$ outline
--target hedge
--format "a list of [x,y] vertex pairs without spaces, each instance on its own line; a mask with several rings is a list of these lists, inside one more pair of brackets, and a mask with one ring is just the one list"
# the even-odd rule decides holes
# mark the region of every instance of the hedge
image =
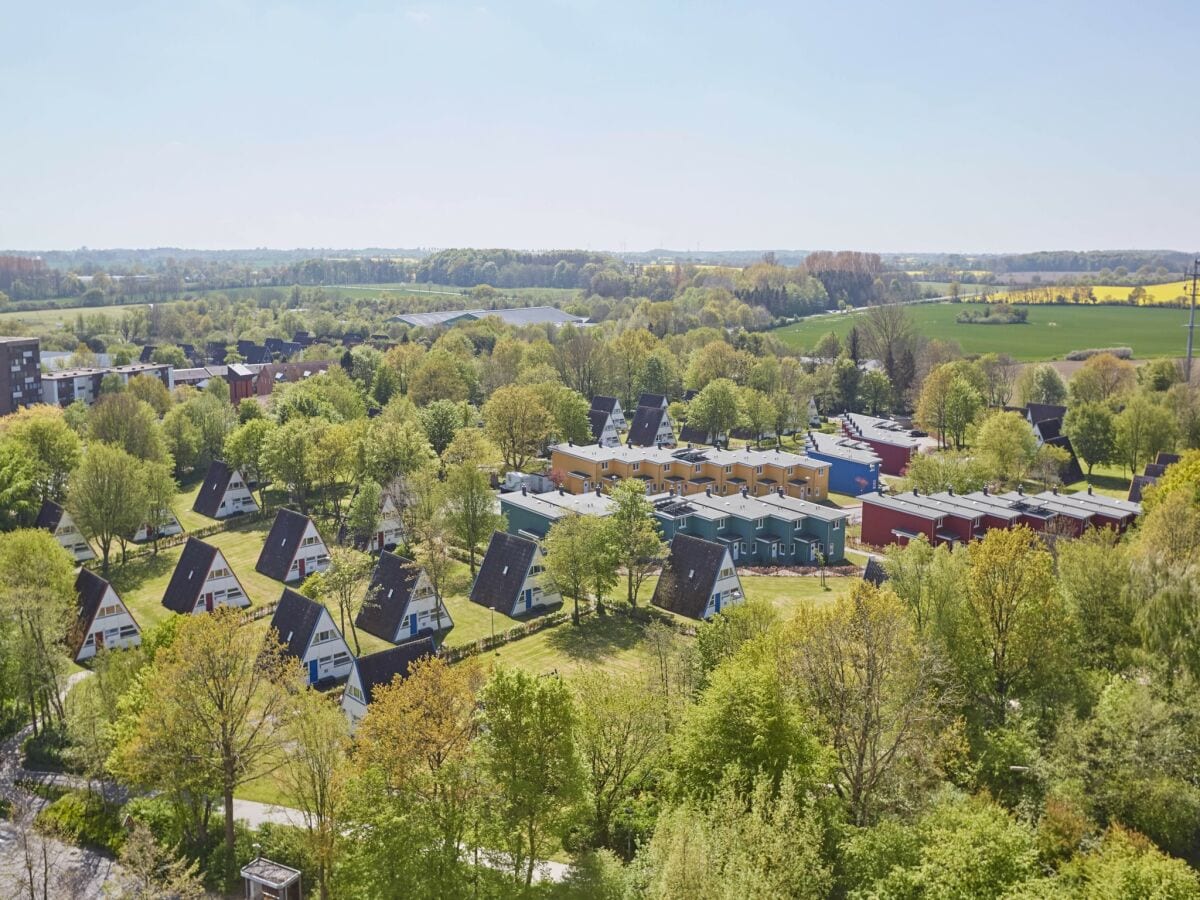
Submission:
[[126,834],[122,824],[119,805],[107,803],[102,797],[89,791],[70,791],[54,801],[35,816],[35,825],[40,831],[78,845],[102,849],[115,855],[120,850]]

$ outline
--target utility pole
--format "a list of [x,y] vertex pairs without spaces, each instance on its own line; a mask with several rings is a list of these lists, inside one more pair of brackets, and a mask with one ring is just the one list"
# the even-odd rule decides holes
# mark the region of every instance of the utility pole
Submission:
[[1196,312],[1198,279],[1200,279],[1200,258],[1196,258],[1193,263],[1190,309],[1187,339],[1187,347],[1184,372],[1185,376],[1185,382],[1190,384],[1191,380],[1193,354]]

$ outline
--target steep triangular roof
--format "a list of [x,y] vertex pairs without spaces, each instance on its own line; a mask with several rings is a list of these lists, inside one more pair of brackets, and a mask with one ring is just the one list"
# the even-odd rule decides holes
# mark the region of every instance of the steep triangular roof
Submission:
[[664,395],[651,393],[642,393],[639,397],[638,402],[638,406],[656,406],[662,408],[666,408],[667,404],[667,400]]
[[35,527],[48,530],[53,533],[58,527],[64,514],[64,510],[62,506],[49,500],[45,500],[42,505],[35,523]]
[[221,501],[225,494],[234,471],[222,460],[213,460],[210,464],[203,483],[194,502],[193,511],[212,518],[217,518]]
[[640,405],[637,409],[633,420],[630,425],[627,440],[628,446],[652,447],[656,445],[656,439],[666,412],[663,407]]
[[611,412],[593,408],[589,413],[589,422],[594,443],[599,443],[602,438],[605,428],[611,418]]
[[311,519],[307,516],[293,510],[282,508],[278,512],[262,548],[255,570],[279,581],[285,580]]
[[218,552],[217,548],[194,537],[189,537],[182,552],[163,597],[162,604],[167,608],[179,613],[191,613],[194,609],[208,573]]
[[[105,595],[111,586],[109,582],[85,567],[81,567],[77,575],[75,590],[77,595],[76,622],[69,637],[72,656],[77,658]],[[137,626],[133,613],[121,602],[126,612]]]
[[1140,475],[1134,475],[1127,496],[1127,501],[1139,503],[1142,502],[1145,489],[1157,483],[1157,478],[1152,476]]
[[289,588],[285,588],[271,620],[271,627],[277,632],[287,654],[301,660],[309,646],[314,631],[320,621],[325,608],[320,604]]
[[704,615],[723,562],[728,551],[725,545],[677,532],[672,541],[670,551],[655,589],[652,604],[682,615],[698,619]]
[[390,552],[382,551],[369,584],[366,599],[355,620],[356,627],[385,640],[392,641],[407,612],[412,592],[418,581],[422,570],[410,560]]
[[433,656],[437,651],[432,637],[426,636],[409,640],[389,649],[358,658],[355,662],[363,695],[367,704],[372,702],[374,688],[391,683],[396,675],[406,678],[413,663],[426,656]]
[[697,444],[710,445],[714,444],[709,433],[697,427],[685,424],[681,428],[679,438],[682,442]]
[[597,395],[592,398],[591,405],[591,410],[599,410],[611,414],[614,412],[617,402],[617,398],[609,396]]
[[470,600],[486,607],[495,607],[507,613],[515,605],[537,550],[537,544],[532,540],[496,530],[492,537],[470,592]]
[[868,561],[863,574],[863,579],[877,586],[881,586],[888,578],[884,564],[878,557],[871,557]]

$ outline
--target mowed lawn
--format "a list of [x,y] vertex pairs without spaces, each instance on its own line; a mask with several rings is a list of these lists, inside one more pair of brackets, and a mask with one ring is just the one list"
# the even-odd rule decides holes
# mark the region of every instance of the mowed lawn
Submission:
[[[958,342],[965,354],[1006,353],[1020,361],[1036,361],[1062,358],[1072,350],[1120,346],[1132,347],[1135,357],[1183,356],[1186,347],[1187,310],[1169,308],[1050,305],[1028,305],[1028,323],[1016,325],[957,324],[955,317],[964,310],[982,310],[986,304],[960,303],[914,304],[908,308],[918,332],[925,337]],[[843,338],[865,313],[860,311],[839,315],[811,317],[770,332],[794,351],[810,350],[822,336],[830,331]]]
[[147,310],[151,304],[141,303],[132,303],[119,305],[79,307],[37,310],[24,312],[14,311],[0,312],[0,331],[4,330],[3,326],[19,322],[32,331],[45,331],[50,330],[61,324],[72,324],[79,314],[88,315],[103,313],[114,318],[119,318],[124,312],[138,309]]

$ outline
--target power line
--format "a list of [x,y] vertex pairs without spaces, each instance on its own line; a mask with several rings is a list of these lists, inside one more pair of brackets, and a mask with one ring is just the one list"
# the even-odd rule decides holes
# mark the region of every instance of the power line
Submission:
[[1200,281],[1200,258],[1196,258],[1193,263],[1191,295],[1189,321],[1187,327],[1188,331],[1187,338],[1187,347],[1185,363],[1185,382],[1190,383],[1191,379],[1194,339],[1197,296],[1198,279]]

